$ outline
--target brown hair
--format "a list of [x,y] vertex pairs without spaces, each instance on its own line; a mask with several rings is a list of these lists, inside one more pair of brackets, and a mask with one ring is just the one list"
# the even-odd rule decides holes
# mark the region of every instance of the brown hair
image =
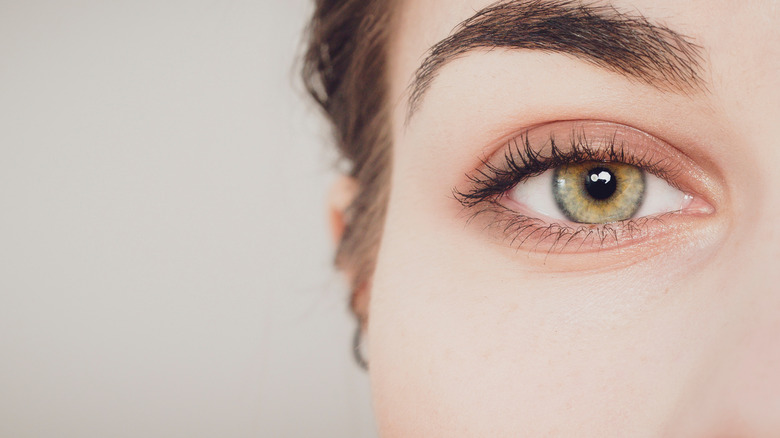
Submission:
[[349,270],[352,275],[352,306],[355,311],[355,300],[358,293],[365,291],[373,273],[388,199],[391,158],[388,113],[386,107],[386,53],[390,14],[388,0],[315,0],[315,11],[308,30],[308,47],[305,54],[302,74],[307,90],[323,110],[331,125],[340,156],[348,165],[348,173],[357,183],[357,194],[345,213],[346,227],[336,252],[335,264],[340,268]]

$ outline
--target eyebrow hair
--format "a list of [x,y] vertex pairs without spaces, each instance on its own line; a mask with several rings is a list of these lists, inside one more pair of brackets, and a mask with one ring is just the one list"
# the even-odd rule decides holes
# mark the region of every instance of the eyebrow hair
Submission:
[[428,55],[415,73],[411,86],[407,122],[420,106],[424,94],[431,86],[443,66],[470,51],[480,48],[491,50],[499,48],[539,50],[552,53],[565,53],[597,66],[663,89],[681,92],[707,88],[701,76],[702,49],[689,38],[662,25],[652,23],[642,15],[631,15],[619,11],[610,5],[594,5],[572,0],[501,0],[482,10],[458,25],[449,36],[432,47]]

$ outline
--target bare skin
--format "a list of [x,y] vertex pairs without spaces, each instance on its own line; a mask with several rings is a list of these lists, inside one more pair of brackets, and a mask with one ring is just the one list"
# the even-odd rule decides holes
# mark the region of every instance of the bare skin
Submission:
[[[639,14],[686,36],[702,49],[700,89],[682,91],[635,80],[567,54],[507,49],[471,51],[443,66],[409,120],[409,85],[430,47],[448,36],[458,24],[492,2],[472,0],[416,0],[399,3],[390,54],[390,70],[394,164],[388,214],[367,309],[370,373],[378,424],[382,437],[506,437],[531,436],[626,437],[780,437],[780,171],[780,135],[780,4],[776,1],[613,1],[620,12]],[[470,214],[453,195],[453,189],[469,189],[469,179],[485,161],[502,154],[508,139],[533,127],[543,133],[553,122],[582,123],[640,131],[669,149],[683,168],[670,182],[712,208],[707,211],[682,211],[663,221],[648,221],[636,238],[582,242],[564,247],[542,232],[512,240],[489,214],[469,221]]]

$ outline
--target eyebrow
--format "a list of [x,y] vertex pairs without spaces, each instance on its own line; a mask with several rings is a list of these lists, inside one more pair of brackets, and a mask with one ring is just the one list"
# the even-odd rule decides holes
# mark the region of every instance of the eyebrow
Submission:
[[590,5],[570,0],[501,0],[480,11],[457,26],[451,35],[434,45],[415,74],[410,89],[407,122],[421,105],[425,93],[431,86],[443,66],[475,49],[526,49],[554,53],[565,53],[602,68],[666,90],[684,92],[707,89],[701,76],[702,49],[689,38],[662,25],[652,23],[641,14],[632,15],[621,12],[609,5]]

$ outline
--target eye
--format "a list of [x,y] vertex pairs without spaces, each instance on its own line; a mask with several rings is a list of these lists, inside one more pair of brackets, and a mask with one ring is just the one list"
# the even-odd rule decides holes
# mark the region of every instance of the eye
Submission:
[[688,157],[667,143],[628,126],[596,121],[566,121],[537,126],[509,140],[505,147],[492,154],[473,175],[466,175],[471,185],[465,190],[453,189],[454,196],[465,208],[473,211],[472,217],[487,216],[486,228],[496,230],[515,247],[527,246],[533,251],[562,252],[566,246],[573,244],[577,251],[627,245],[677,230],[681,233],[697,220],[713,214],[715,210],[702,194],[711,191],[708,176]]
[[519,183],[508,193],[508,199],[551,218],[585,224],[603,224],[622,221],[638,217],[651,216],[681,210],[690,204],[692,197],[673,187],[662,179],[636,166],[622,163],[589,161],[560,166]]

